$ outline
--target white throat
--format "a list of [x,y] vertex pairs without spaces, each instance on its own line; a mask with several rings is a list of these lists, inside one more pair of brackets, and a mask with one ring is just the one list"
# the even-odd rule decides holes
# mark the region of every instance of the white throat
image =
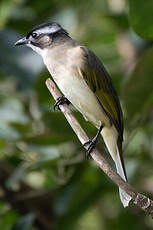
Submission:
[[39,47],[35,46],[31,44],[27,44],[28,48],[29,47],[41,56],[44,57],[45,53],[46,53],[46,49],[42,49]]

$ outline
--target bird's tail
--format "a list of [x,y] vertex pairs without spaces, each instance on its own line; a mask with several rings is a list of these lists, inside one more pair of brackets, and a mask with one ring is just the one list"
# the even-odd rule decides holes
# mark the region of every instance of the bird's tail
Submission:
[[[118,141],[118,134],[114,126],[113,126],[110,128],[104,127],[102,130],[101,134],[102,134],[104,141],[107,147],[110,154],[114,161],[116,166],[117,172],[122,178],[123,180],[127,181],[125,172],[124,163],[121,154],[122,154],[121,151],[122,151],[120,147],[119,147],[117,143]],[[127,207],[131,199],[131,198],[125,191],[120,188],[119,187],[119,192],[121,201],[124,207]]]
[[[119,152],[119,148],[120,147],[116,146],[116,159],[115,163],[118,174],[122,177],[123,180],[127,181],[126,175],[125,172],[124,164],[122,159],[121,158],[121,154]],[[131,199],[131,198],[125,191],[120,188],[119,187],[119,191],[121,202],[122,202],[124,207],[127,207]]]

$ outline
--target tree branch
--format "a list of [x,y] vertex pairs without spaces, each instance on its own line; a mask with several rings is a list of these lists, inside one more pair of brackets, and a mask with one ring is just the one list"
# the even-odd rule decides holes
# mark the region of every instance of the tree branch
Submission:
[[[99,152],[96,148],[90,154],[91,156],[99,166],[112,181],[127,193],[131,196],[135,204],[137,204],[141,209],[145,211],[153,218],[153,201],[147,197],[139,193],[128,183],[123,180],[112,168],[103,156]],[[59,106],[64,115],[72,128],[76,134],[82,145],[88,141],[89,139],[87,135],[80,125],[76,118],[74,116],[71,110],[68,105],[64,104]],[[56,100],[63,95],[61,95],[61,94],[54,83],[49,77],[46,81],[46,84],[48,89],[54,98]],[[85,147],[86,149],[89,147]]]

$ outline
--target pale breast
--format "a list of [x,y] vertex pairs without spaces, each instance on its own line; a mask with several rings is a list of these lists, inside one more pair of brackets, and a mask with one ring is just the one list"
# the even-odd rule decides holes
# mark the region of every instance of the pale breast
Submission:
[[49,71],[59,88],[66,97],[74,106],[78,110],[90,121],[96,126],[98,127],[103,123],[105,123],[105,125],[109,125],[109,121],[106,115],[94,94],[83,79],[78,70],[81,64],[81,57],[78,51],[79,51],[79,47],[75,47],[72,53],[72,50],[70,50],[65,55],[63,59],[62,57],[58,55],[54,55],[51,59],[47,58],[44,61]]

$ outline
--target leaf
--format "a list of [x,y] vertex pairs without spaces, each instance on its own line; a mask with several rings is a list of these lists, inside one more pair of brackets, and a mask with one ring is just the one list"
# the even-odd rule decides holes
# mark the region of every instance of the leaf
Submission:
[[1,217],[0,224],[0,229],[6,230],[11,229],[11,226],[16,222],[18,218],[18,214],[15,210],[11,209],[12,210],[8,209],[7,211],[6,206],[6,204],[1,201],[0,208]]
[[142,0],[128,0],[129,4],[129,20],[131,25],[137,34],[143,38],[148,39],[152,39],[153,37],[153,0],[146,1]]
[[147,51],[141,59],[137,63],[135,68],[130,77],[125,84],[123,88],[123,95],[128,116],[129,120],[130,121],[136,119],[144,118],[147,114],[151,107],[153,103],[153,89],[152,91],[153,83],[153,70],[152,66],[153,60],[153,48],[151,48],[151,49]]

